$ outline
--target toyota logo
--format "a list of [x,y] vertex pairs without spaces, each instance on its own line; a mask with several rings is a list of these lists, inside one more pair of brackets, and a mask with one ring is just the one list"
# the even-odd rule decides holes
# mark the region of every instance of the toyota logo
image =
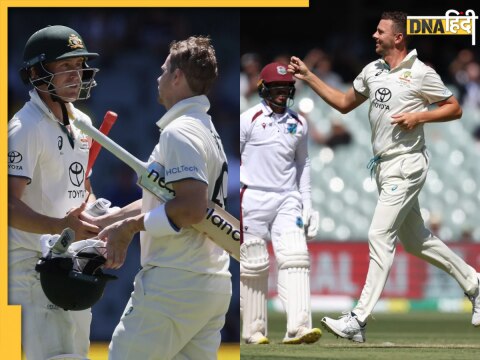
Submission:
[[375,95],[375,99],[380,102],[386,102],[390,100],[392,95],[390,90],[386,88],[380,88],[376,90]]
[[22,161],[23,157],[18,151],[11,151],[8,153],[9,163],[14,164],[18,163]]
[[75,162],[70,165],[69,170],[69,174],[71,183],[75,186],[78,187],[83,183],[85,175],[84,174],[84,169],[82,165],[78,162]]

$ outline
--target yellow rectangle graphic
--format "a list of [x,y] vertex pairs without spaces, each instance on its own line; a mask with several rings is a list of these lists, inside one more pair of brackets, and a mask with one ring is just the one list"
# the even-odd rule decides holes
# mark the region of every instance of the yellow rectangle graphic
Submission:
[[407,18],[407,35],[472,35],[472,21],[476,21],[470,18],[462,17],[454,18],[450,18],[447,24],[447,19],[440,17],[436,18],[422,18],[424,19],[417,18],[415,19]]

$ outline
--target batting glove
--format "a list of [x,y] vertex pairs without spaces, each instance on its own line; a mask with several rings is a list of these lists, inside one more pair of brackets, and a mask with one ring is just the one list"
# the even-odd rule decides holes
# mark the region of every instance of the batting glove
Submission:
[[319,213],[311,208],[305,208],[303,211],[303,217],[305,230],[305,234],[308,241],[312,239],[317,235],[319,224]]
[[40,241],[40,245],[43,257],[46,257],[50,255],[53,257],[63,256],[67,252],[68,248],[75,240],[75,233],[71,228],[67,228],[63,230],[61,234],[45,234],[41,236]]
[[108,199],[100,198],[95,201],[91,203],[87,204],[87,206],[85,210],[86,213],[94,217],[97,217],[102,215],[109,214],[118,210],[119,210],[119,207],[111,207],[111,203]]

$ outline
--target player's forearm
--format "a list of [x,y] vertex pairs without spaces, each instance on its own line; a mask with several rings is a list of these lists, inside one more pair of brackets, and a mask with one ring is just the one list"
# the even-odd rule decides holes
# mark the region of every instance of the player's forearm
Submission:
[[193,179],[185,179],[171,184],[176,193],[176,197],[165,204],[165,211],[170,221],[174,223],[179,228],[187,227],[201,222],[205,217],[208,205],[208,185],[204,182]]
[[65,220],[57,218],[46,216],[36,212],[19,199],[13,197],[9,197],[8,206],[8,225],[20,230],[32,233],[47,234],[59,234],[65,226]]
[[171,200],[166,203],[166,212],[169,218],[177,227],[181,228],[186,227],[199,223],[204,219],[207,209],[208,202],[206,197],[206,195],[204,199],[200,197],[196,199],[181,198],[177,197]]
[[420,123],[439,122],[444,122],[454,120],[461,118],[462,114],[462,109],[458,104],[454,103],[447,103],[433,110],[428,111],[424,112],[418,113]]
[[328,104],[340,112],[345,113],[352,109],[348,109],[345,103],[345,97],[346,95],[342,92],[328,85],[316,76],[316,75],[309,71],[307,75],[304,77],[304,81]]
[[305,193],[310,193],[311,189],[310,184],[311,175],[310,177],[310,160],[307,154],[303,159],[297,160],[296,164],[297,178],[297,184],[299,192],[303,195]]
[[135,217],[141,214],[142,206],[142,199],[133,202],[123,207],[119,211],[97,217],[94,222],[103,228],[116,222],[124,220],[128,218]]
[[141,213],[142,205],[142,199],[139,199],[123,207],[119,212],[114,214],[112,217],[115,218],[116,216],[116,221],[130,217],[136,216],[140,214]]
[[144,218],[145,214],[144,213],[140,213],[138,214],[130,217],[123,220],[124,225],[132,235],[138,232],[146,230],[145,229],[144,222]]
[[309,209],[311,206],[311,194],[310,175],[310,171],[309,162],[308,160],[308,165],[303,167],[301,170],[297,168],[297,171],[301,171],[299,174],[298,181],[298,185],[299,191],[302,197],[302,202],[304,206],[304,208],[308,207]]

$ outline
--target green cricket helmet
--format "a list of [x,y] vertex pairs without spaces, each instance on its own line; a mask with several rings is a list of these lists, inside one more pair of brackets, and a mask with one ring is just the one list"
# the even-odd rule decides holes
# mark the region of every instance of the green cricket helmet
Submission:
[[[78,57],[84,58],[82,66],[82,70],[68,70],[71,72],[77,72],[82,82],[80,91],[77,99],[85,99],[89,97],[91,88],[97,85],[94,78],[98,68],[89,68],[85,60],[98,57],[97,53],[89,52],[81,36],[74,30],[68,27],[60,25],[48,26],[35,32],[28,40],[25,46],[23,58],[24,64],[20,71],[20,75],[24,83],[31,84],[39,91],[48,92],[53,96],[57,96],[55,87],[52,82],[54,76],[60,73],[53,74],[45,68],[45,64],[60,60]],[[37,76],[33,79],[30,69],[35,68]],[[48,85],[47,90],[37,88],[43,84]]]

